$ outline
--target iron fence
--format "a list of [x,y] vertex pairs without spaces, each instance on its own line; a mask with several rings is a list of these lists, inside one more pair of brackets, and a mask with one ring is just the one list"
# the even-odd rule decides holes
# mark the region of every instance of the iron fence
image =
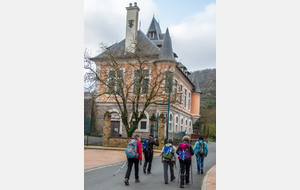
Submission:
[[186,134],[185,130],[184,132],[169,132],[168,137],[174,139],[172,140],[176,140],[181,141],[182,139]]
[[102,140],[103,128],[104,118],[92,117],[84,117],[84,144],[87,145],[97,145],[102,146]]

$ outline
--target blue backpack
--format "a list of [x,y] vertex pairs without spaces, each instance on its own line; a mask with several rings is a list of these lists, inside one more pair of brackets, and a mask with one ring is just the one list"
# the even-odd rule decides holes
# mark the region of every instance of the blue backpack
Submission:
[[126,147],[125,153],[128,159],[129,158],[133,158],[139,156],[137,152],[137,146],[138,140],[137,142],[134,138],[134,140],[130,140],[128,144],[127,145],[127,149]]

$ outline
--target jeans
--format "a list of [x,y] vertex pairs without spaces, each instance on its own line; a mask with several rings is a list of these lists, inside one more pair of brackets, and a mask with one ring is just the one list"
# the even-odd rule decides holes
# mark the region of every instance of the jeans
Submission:
[[204,156],[202,156],[196,155],[197,166],[197,170],[199,173],[200,169],[200,164],[201,166],[202,169],[203,167],[204,163],[203,165],[204,160]]
[[126,179],[127,177],[129,181],[131,171],[132,169],[133,164],[134,164],[135,172],[135,179],[139,179],[139,159],[135,158],[128,158],[128,166],[127,171],[125,177]]

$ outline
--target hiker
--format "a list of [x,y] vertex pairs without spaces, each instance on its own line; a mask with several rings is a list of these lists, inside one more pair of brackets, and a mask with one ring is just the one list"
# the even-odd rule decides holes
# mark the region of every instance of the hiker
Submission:
[[[143,168],[143,172],[146,173],[146,168],[147,170],[147,174],[151,174],[151,169],[153,157],[153,145],[159,146],[159,143],[156,138],[155,140],[153,137],[153,135],[149,135],[149,137],[144,141],[148,141],[148,142],[145,149],[143,150],[144,154],[145,161],[144,164]],[[147,165],[149,163],[148,167],[147,169]]]
[[194,156],[194,151],[191,145],[189,144],[190,140],[189,136],[184,136],[176,151],[176,152],[179,156],[178,157],[180,164],[180,187],[183,188],[184,186],[184,182],[185,180],[187,185],[189,182],[189,174],[191,162],[192,161],[191,158],[193,154]]
[[[128,166],[125,177],[125,182],[124,180],[125,185],[129,185],[129,181],[131,170],[134,163],[135,173],[135,183],[139,183],[140,182],[139,177],[139,159],[140,161],[140,166],[142,163],[142,146],[140,140],[141,142],[141,138],[139,135],[135,135],[134,138],[134,140],[130,140],[128,144],[128,145],[132,145],[136,146],[136,149],[134,150],[135,154],[135,157],[131,158],[127,156],[128,163]],[[127,145],[126,154],[127,155],[127,151],[128,147]]]
[[171,177],[170,181],[172,181],[175,179],[174,170],[174,165],[176,165],[176,156],[175,154],[176,148],[173,144],[173,139],[168,139],[168,143],[164,146],[161,152],[161,162],[163,163],[164,177],[165,184],[168,184],[168,166],[170,166],[170,173]]
[[201,169],[201,174],[203,174],[204,157],[207,157],[208,152],[208,148],[206,142],[204,141],[202,136],[199,136],[198,139],[199,139],[195,144],[194,148],[193,149],[195,153],[196,157],[197,165],[197,174],[200,174],[200,167]]

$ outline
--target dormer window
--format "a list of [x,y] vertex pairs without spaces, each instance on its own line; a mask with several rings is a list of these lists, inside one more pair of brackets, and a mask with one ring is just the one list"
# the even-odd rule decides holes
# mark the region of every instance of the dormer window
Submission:
[[150,38],[154,38],[154,32],[150,32],[149,35]]

